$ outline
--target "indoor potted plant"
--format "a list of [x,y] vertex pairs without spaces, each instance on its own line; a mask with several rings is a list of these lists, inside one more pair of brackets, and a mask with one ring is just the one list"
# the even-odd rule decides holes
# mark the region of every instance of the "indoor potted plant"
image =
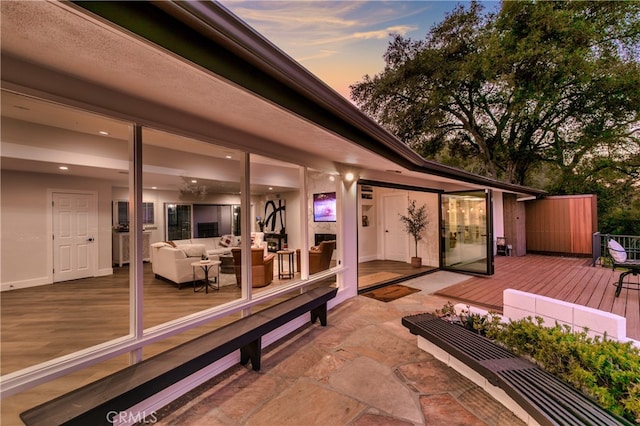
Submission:
[[400,221],[404,224],[406,232],[407,232],[414,238],[415,246],[415,257],[411,257],[411,265],[414,267],[420,267],[422,264],[422,259],[418,255],[418,243],[422,238],[423,233],[429,223],[429,218],[425,203],[421,206],[416,206],[416,200],[409,200],[409,204],[407,210],[407,215],[400,215]]

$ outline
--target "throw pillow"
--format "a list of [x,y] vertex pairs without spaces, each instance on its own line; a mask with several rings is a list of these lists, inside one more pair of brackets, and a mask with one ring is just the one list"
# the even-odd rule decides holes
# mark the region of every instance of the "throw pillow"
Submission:
[[624,263],[627,259],[627,254],[625,250],[617,241],[613,240],[609,240],[608,245],[609,253],[616,263]]
[[223,247],[230,247],[233,243],[233,236],[229,234],[222,236],[219,242],[219,245]]

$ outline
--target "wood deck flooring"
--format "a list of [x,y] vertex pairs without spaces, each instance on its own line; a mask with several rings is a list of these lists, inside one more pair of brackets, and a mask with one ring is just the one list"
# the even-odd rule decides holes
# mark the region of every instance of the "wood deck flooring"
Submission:
[[[619,297],[615,298],[615,287],[611,283],[616,283],[621,272],[600,266],[590,267],[591,260],[584,258],[557,257],[537,255],[529,255],[521,257],[507,257],[499,256],[495,258],[495,275],[488,277],[473,277],[468,280],[441,290],[435,294],[475,306],[479,306],[502,312],[503,306],[503,290],[510,288],[546,296],[561,300],[586,306],[623,316],[627,319],[627,336],[640,341],[640,291],[631,289],[623,289]],[[639,276],[627,276],[632,283],[638,283]]]

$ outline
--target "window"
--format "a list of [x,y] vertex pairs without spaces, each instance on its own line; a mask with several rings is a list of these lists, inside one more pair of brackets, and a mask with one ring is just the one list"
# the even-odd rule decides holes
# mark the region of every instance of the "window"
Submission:
[[143,224],[153,224],[155,223],[154,216],[154,203],[152,202],[143,202]]

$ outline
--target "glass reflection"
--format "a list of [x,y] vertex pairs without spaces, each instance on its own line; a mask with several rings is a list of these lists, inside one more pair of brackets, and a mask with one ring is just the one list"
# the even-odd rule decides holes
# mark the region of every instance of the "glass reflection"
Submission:
[[487,242],[488,194],[482,191],[472,191],[453,194],[442,194],[442,203],[443,233],[442,237],[443,249],[443,266],[456,270],[489,274],[490,265],[488,261]]

